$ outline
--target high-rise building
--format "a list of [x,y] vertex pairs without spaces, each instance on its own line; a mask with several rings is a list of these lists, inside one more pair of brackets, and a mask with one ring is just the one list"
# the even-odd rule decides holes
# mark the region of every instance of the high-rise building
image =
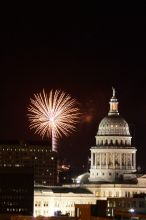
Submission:
[[33,200],[34,190],[33,175],[33,171],[31,168],[17,167],[4,167],[0,168],[0,214],[15,214],[32,215],[33,213]]
[[52,152],[51,148],[49,147],[47,143],[40,143],[36,142],[30,143],[24,143],[12,142],[10,143],[1,143],[0,146],[0,168],[5,167],[32,167],[34,171],[34,184],[51,185],[56,185],[57,183],[57,156],[55,152]]

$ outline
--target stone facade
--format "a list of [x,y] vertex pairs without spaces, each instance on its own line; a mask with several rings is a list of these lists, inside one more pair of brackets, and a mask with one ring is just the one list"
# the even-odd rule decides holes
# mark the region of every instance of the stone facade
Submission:
[[[124,197],[129,198],[133,197],[134,194],[146,193],[146,178],[140,177],[137,184],[85,184],[80,188],[82,189],[86,189],[90,191],[92,193],[72,192],[72,188],[76,187],[75,186],[75,185],[62,186],[62,190],[55,192],[52,188],[48,188],[48,189],[43,187],[39,189],[35,189],[34,194],[34,216],[38,216],[41,215],[46,216],[50,216],[54,215],[55,211],[61,211],[63,215],[64,214],[69,213],[71,217],[75,215],[75,204],[96,204],[97,199],[98,200],[105,200],[108,198],[117,198]],[[65,192],[64,188],[68,187],[71,193]]]

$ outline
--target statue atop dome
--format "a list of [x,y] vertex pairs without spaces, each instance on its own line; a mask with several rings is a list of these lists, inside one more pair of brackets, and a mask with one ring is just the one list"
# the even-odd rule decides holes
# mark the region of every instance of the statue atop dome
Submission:
[[116,92],[114,87],[112,87],[113,93],[113,97],[115,97]]

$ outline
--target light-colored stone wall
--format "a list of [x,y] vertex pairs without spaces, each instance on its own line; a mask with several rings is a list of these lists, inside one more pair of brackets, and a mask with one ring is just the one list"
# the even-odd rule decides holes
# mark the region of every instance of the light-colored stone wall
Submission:
[[[146,178],[142,177],[140,177],[137,184],[88,184],[84,185],[84,188],[86,188],[92,192],[92,194],[86,194],[64,193],[54,193],[51,191],[49,192],[44,190],[36,191],[34,193],[34,216],[38,216],[40,215],[47,216],[53,216],[55,211],[60,210],[63,214],[70,213],[70,217],[75,215],[75,210],[74,205],[77,204],[96,204],[96,200],[107,199],[107,197],[131,197],[136,193],[140,194],[141,193],[146,193]],[[69,186],[68,184],[68,187],[76,187],[73,185]]]

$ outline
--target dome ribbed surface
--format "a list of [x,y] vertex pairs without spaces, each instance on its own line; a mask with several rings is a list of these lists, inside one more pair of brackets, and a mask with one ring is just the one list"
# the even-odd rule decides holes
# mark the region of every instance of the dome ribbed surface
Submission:
[[130,135],[128,123],[120,116],[118,115],[110,115],[108,116],[103,118],[100,123],[99,126],[98,130],[97,135],[115,135],[128,136]]

